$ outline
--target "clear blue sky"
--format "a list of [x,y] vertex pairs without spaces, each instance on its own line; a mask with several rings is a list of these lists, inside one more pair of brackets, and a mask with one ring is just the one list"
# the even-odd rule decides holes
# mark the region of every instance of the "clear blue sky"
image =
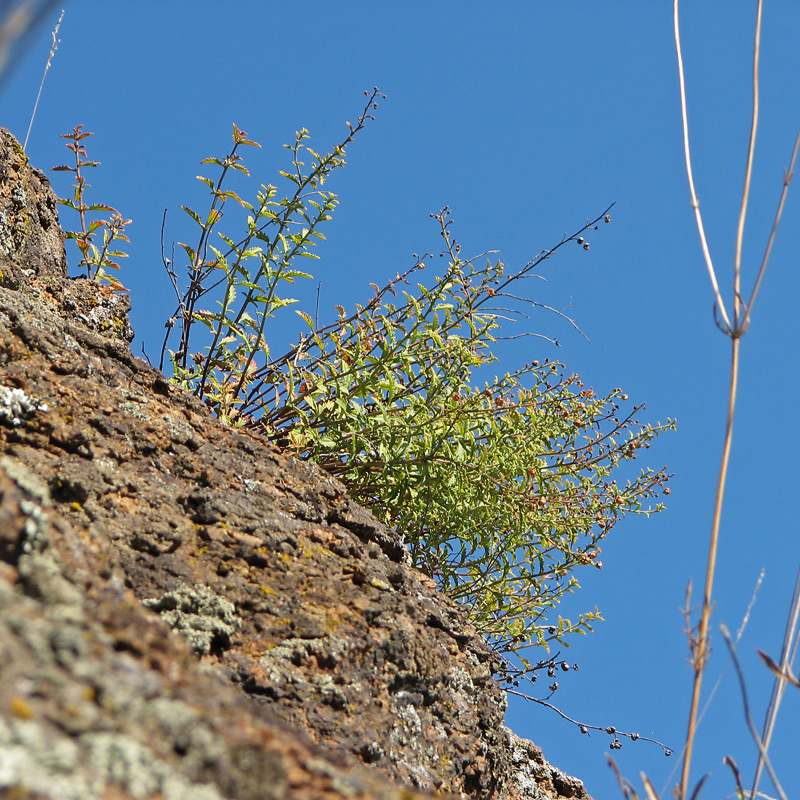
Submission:
[[[350,152],[348,165],[329,185],[342,199],[316,267],[322,308],[367,297],[369,281],[381,283],[411,264],[411,254],[440,247],[429,213],[449,204],[465,254],[497,248],[508,265],[519,265],[616,201],[612,222],[592,236],[590,252],[569,248],[546,266],[535,297],[574,317],[592,341],[588,343],[552,314],[532,317],[531,328],[560,340],[559,350],[540,340],[523,340],[503,353],[509,366],[545,356],[559,359],[602,393],[620,385],[635,401],[647,401],[646,420],[678,419],[679,429],[648,451],[649,463],[675,472],[668,512],[650,520],[629,519],[614,530],[603,551],[604,570],[582,574],[583,589],[563,605],[565,616],[598,605],[608,620],[566,654],[582,671],[562,676],[555,703],[581,721],[651,735],[679,749],[684,737],[691,677],[680,609],[690,577],[700,594],[723,425],[729,346],[712,322],[712,295],[696,238],[683,165],[670,2],[294,2],[109,2],[74,0],[68,8],[27,152],[42,170],[67,160],[60,136],[79,123],[97,134],[87,143],[103,167],[90,177],[95,200],[110,203],[134,220],[122,281],[131,289],[136,337],[154,358],[174,302],[159,259],[161,213],[169,207],[168,241],[189,237],[178,205],[203,206],[202,188],[195,180],[201,158],[228,152],[232,121],[264,145],[249,161],[256,182],[271,182],[286,160],[281,146],[305,125],[319,150],[334,145],[362,105],[362,92],[377,84],[389,97]],[[800,184],[789,197],[770,269],[743,345],[741,392],[721,546],[714,622],[738,628],[762,567],[767,573],[740,650],[759,722],[772,684],[753,651],[758,646],[777,657],[798,561],[798,336]],[[683,27],[697,185],[713,252],[727,286],[749,126],[749,68],[755,2],[702,3],[686,0]],[[749,278],[761,255],[799,119],[800,3],[774,0],[765,4],[760,138],[744,260]],[[543,707],[512,701],[507,723],[540,745],[551,762],[582,779],[597,799],[620,797],[606,762],[609,736],[585,736]],[[748,776],[756,759],[730,665],[700,731],[694,774],[713,773],[703,797],[722,798],[734,789],[721,757],[730,752]],[[42,28],[0,99],[0,123],[24,138],[51,38]],[[789,795],[800,793],[800,761],[796,756],[800,692],[789,690],[776,733],[773,757]],[[661,790],[677,760],[640,741],[614,754],[624,774],[637,784],[642,769]],[[707,691],[727,662],[723,640],[715,633]],[[58,193],[69,194],[69,175],[52,177]]]

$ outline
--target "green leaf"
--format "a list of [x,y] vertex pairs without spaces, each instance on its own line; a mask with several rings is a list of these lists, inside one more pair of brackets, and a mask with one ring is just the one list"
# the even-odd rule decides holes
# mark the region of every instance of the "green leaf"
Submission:
[[181,205],[180,207],[202,228],[205,225],[199,215],[190,208],[186,206]]

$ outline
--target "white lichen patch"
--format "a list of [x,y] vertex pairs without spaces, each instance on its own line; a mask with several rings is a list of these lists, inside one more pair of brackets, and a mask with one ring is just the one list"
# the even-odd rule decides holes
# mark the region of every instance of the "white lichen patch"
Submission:
[[262,481],[237,475],[236,477],[238,481],[247,493],[259,493],[263,491],[264,485]]
[[31,418],[37,411],[46,412],[50,410],[47,404],[35,398],[28,395],[20,389],[10,389],[0,385],[0,421],[17,428],[27,419]]
[[89,747],[89,761],[96,772],[110,782],[123,788],[135,798],[143,800],[159,794],[170,800],[222,800],[215,787],[207,784],[191,784],[166,763],[154,757],[152,753],[140,743],[131,737],[114,732],[88,734],[80,738]]
[[117,732],[101,732],[82,735],[77,742],[51,737],[34,721],[15,721],[9,724],[0,719],[0,793],[29,792],[63,800],[99,800],[106,796],[110,784],[114,784],[135,798],[143,800],[158,795],[170,800],[221,800],[221,795],[213,785],[192,782],[177,774],[172,766],[157,758],[143,745],[131,737]]
[[241,625],[241,620],[237,617],[234,604],[216,594],[208,587],[202,584],[189,587],[184,587],[165,593],[161,597],[143,600],[144,605],[156,611],[173,629],[184,637],[196,653],[203,655],[210,653],[214,641],[227,641]]
[[10,255],[14,249],[14,244],[12,234],[8,222],[7,214],[5,210],[0,210],[0,253],[7,255]]
[[150,421],[151,417],[144,402],[133,402],[128,401],[124,402],[120,402],[118,407],[120,411],[139,420],[146,421]]
[[49,521],[44,509],[51,505],[49,490],[37,475],[29,471],[21,464],[8,457],[4,456],[0,458],[0,467],[17,485],[27,497],[20,498],[20,509],[25,516],[24,529],[24,536],[22,542],[22,552],[27,555],[40,555],[48,549],[50,541],[49,534]]

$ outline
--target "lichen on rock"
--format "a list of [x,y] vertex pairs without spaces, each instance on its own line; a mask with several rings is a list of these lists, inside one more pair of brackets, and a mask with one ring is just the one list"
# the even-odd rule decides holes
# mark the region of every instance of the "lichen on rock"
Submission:
[[241,622],[236,614],[234,605],[202,584],[191,586],[184,586],[165,593],[158,598],[142,600],[143,605],[159,613],[169,626],[186,639],[193,651],[199,655],[206,655],[214,650],[223,649],[230,645],[230,638],[237,629],[241,627]]
[[66,277],[67,267],[63,233],[58,223],[56,197],[44,173],[31,167],[20,145],[7,130],[0,128],[0,285],[16,289],[33,278],[52,276]]
[[[473,800],[588,797],[580,784],[547,765],[536,746],[513,737],[504,726],[505,694],[495,680],[496,658],[468,622],[466,613],[411,567],[401,536],[351,501],[341,483],[307,463],[298,462],[252,434],[225,428],[206,408],[130,352],[126,300],[92,281],[67,279],[61,238],[44,183],[2,131],[0,142],[0,344],[0,486],[0,652],[4,653],[0,698],[0,791],[33,798],[244,798],[262,800],[359,797],[410,800],[437,795]],[[28,231],[20,240],[14,219]],[[108,309],[93,318],[91,308]]]
[[16,427],[22,424],[24,420],[30,418],[38,411],[45,412],[49,410],[47,404],[29,396],[19,388],[10,388],[0,385],[0,423],[5,423]]

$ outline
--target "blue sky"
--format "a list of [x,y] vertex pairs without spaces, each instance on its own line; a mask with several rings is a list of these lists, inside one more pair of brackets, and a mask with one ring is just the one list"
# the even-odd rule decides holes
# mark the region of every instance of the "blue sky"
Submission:
[[[582,669],[564,676],[554,701],[573,718],[657,738],[679,750],[684,737],[691,679],[681,608],[690,577],[700,598],[724,417],[729,343],[713,326],[711,293],[694,227],[683,163],[670,3],[395,2],[140,2],[133,4],[75,0],[66,7],[60,46],[46,83],[27,153],[42,170],[68,160],[61,135],[80,123],[94,133],[88,152],[103,165],[90,176],[94,201],[108,202],[134,221],[122,279],[131,291],[136,342],[155,358],[174,301],[159,258],[162,210],[169,208],[167,241],[193,236],[178,210],[181,203],[203,208],[203,189],[195,179],[201,158],[228,152],[233,122],[264,146],[248,156],[254,183],[274,181],[295,130],[307,127],[318,150],[337,143],[362,106],[363,91],[377,85],[388,97],[349,153],[348,164],[329,184],[342,201],[313,270],[321,285],[321,309],[366,298],[370,281],[382,283],[412,264],[411,254],[440,247],[430,214],[449,204],[465,254],[498,248],[505,263],[519,265],[616,201],[611,223],[592,235],[590,252],[568,247],[545,267],[534,297],[575,318],[591,342],[546,312],[531,318],[530,329],[559,338],[558,350],[540,339],[521,340],[501,352],[507,367],[545,356],[559,359],[602,393],[620,385],[636,402],[647,401],[646,420],[677,418],[679,427],[647,452],[649,464],[675,472],[668,511],[650,520],[630,519],[615,529],[603,548],[604,569],[580,574],[583,589],[563,605],[565,616],[598,605],[608,620],[564,654]],[[714,622],[738,628],[762,568],[766,574],[739,651],[759,721],[772,681],[753,652],[757,646],[777,657],[800,555],[796,506],[800,437],[795,399],[800,392],[796,306],[800,291],[797,250],[800,186],[795,186],[743,349],[739,408],[721,542]],[[726,299],[749,125],[751,37],[755,3],[733,0],[724,6],[687,0],[682,16],[696,183]],[[773,0],[764,11],[760,135],[744,266],[751,281],[763,249],[800,116],[799,4]],[[745,726],[739,691],[717,632],[706,692],[724,669],[723,680],[700,730],[693,774],[713,773],[703,797],[724,797],[734,789],[721,757],[731,753],[748,776],[756,755]],[[582,779],[596,799],[620,796],[605,759],[610,738],[598,732],[588,738],[545,708],[512,700],[507,721],[516,732],[537,742],[554,764]],[[23,140],[51,39],[42,28],[0,99],[0,122]],[[788,692],[772,746],[775,765],[790,796],[800,785],[796,745],[800,692]],[[635,785],[643,769],[661,790],[678,758],[665,759],[657,747],[638,741],[613,755]],[[69,175],[53,174],[58,193],[69,194]]]

